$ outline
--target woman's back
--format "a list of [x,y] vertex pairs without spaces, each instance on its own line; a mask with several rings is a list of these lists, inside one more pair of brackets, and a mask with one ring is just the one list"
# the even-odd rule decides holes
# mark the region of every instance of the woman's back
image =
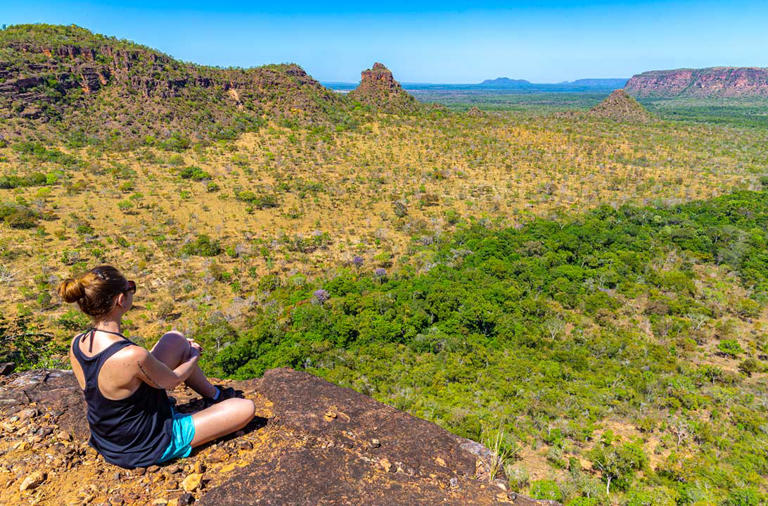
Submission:
[[[176,331],[165,333],[150,351],[135,345],[120,334],[122,316],[132,307],[137,287],[135,281],[128,280],[114,267],[102,264],[77,277],[63,280],[57,291],[65,302],[76,303],[83,312],[92,318],[94,329],[74,338],[70,351],[70,359],[75,376],[85,394],[88,406],[88,420],[91,432],[90,444],[110,462],[125,467],[143,467],[189,456],[193,448],[240,429],[254,417],[253,401],[235,398],[233,389],[219,389],[208,380],[198,364],[203,347]],[[211,406],[195,414],[174,413],[165,391],[183,383],[205,398]]]
[[139,379],[137,387],[127,397],[115,399],[106,397],[102,391],[104,383],[102,369],[108,361],[107,369],[114,373],[125,372],[114,356],[127,347],[136,345],[118,333],[98,330],[123,337],[116,341],[106,341],[102,338],[92,354],[85,354],[83,338],[93,343],[95,328],[73,339],[72,353],[82,371],[81,381],[88,406],[88,420],[91,432],[89,443],[111,463],[125,467],[145,467],[153,464],[160,458],[170,442],[173,418],[166,391],[154,388]]

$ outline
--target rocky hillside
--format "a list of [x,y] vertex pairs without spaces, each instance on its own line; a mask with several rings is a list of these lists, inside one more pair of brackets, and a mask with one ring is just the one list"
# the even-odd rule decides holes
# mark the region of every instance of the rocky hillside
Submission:
[[638,97],[750,97],[756,96],[768,98],[768,68],[740,67],[714,67],[702,69],[683,69],[645,72],[634,76],[628,81],[624,89],[629,94]]
[[[261,379],[228,383],[257,404],[257,417],[249,426],[229,439],[196,450],[191,457],[159,466],[127,470],[108,464],[86,444],[88,434],[81,391],[70,371],[37,370],[0,379],[0,411],[4,417],[0,429],[0,484],[4,500],[12,503],[59,504],[81,503],[116,504],[252,504],[504,504],[532,505],[554,503],[527,499],[507,490],[502,480],[490,480],[488,465],[493,458],[488,449],[474,442],[453,435],[431,423],[413,417],[356,392],[335,386],[312,375],[287,369],[268,370]],[[174,392],[178,411],[191,412],[201,408],[190,391],[182,387]]]
[[350,98],[382,111],[392,113],[414,111],[417,107],[417,103],[414,97],[407,93],[394,78],[390,70],[383,64],[376,62],[371,69],[364,70],[361,74],[361,81],[357,88],[348,94]]
[[199,139],[229,138],[258,124],[266,118],[310,122],[327,121],[345,109],[344,98],[323,87],[298,66],[292,64],[274,65],[245,69],[224,69],[184,63],[144,46],[93,33],[77,26],[39,25],[16,25],[0,31],[0,120],[6,120],[5,133],[12,133],[16,127],[27,125],[32,119],[36,129],[43,125],[67,132],[70,138],[82,142],[92,138],[111,138],[184,144]]
[[624,91],[620,89],[614,91],[604,100],[589,111],[589,115],[594,117],[607,118],[619,121],[641,123],[648,122],[651,118],[650,113],[638,102]]

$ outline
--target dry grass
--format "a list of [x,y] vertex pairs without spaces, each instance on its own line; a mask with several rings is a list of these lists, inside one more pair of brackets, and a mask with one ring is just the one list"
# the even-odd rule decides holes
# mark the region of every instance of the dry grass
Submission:
[[[328,275],[358,255],[364,258],[362,269],[390,268],[409,253],[409,245],[415,238],[427,241],[453,229],[457,220],[472,216],[500,226],[515,226],[536,215],[553,217],[603,204],[677,202],[714,196],[738,188],[753,188],[768,156],[763,132],[665,123],[634,125],[603,121],[488,114],[480,117],[453,114],[437,118],[381,116],[355,131],[337,133],[287,129],[275,126],[203,149],[176,154],[148,148],[129,152],[101,152],[92,148],[65,150],[82,161],[83,169],[69,170],[61,185],[0,190],[0,201],[20,201],[40,210],[53,212],[58,219],[41,222],[39,231],[0,228],[0,265],[15,276],[4,282],[0,311],[13,316],[20,303],[35,309],[35,275],[49,280],[51,292],[57,279],[99,262],[113,263],[139,282],[139,306],[129,324],[132,331],[153,337],[172,320],[185,329],[203,312],[228,311],[236,297],[259,299],[258,280],[269,272],[282,277]],[[55,163],[40,163],[7,147],[0,149],[0,174],[20,174],[57,169]],[[205,233],[230,250],[214,259],[181,255],[182,244]],[[261,209],[235,198],[238,189],[276,196],[279,206]],[[209,192],[208,182],[180,178],[179,169],[190,165],[202,168],[219,188]],[[40,318],[51,319],[64,312],[55,296]],[[227,318],[238,322],[248,311],[236,303]],[[295,245],[327,232],[316,248]],[[82,223],[92,226],[93,233],[75,232]],[[66,189],[74,183],[81,183],[83,191]],[[131,202],[121,210],[119,202]]]

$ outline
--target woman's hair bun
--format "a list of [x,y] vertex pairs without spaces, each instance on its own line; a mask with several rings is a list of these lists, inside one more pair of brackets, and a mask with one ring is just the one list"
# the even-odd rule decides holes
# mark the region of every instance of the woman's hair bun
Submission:
[[93,268],[76,278],[67,278],[59,285],[58,292],[63,300],[68,303],[76,302],[81,310],[86,314],[95,318],[105,315],[111,311],[114,306],[115,297],[122,293],[127,282],[120,272],[112,266],[104,265]]
[[85,288],[80,279],[76,279],[68,278],[61,283],[58,289],[58,293],[65,302],[70,303],[76,302],[85,296]]

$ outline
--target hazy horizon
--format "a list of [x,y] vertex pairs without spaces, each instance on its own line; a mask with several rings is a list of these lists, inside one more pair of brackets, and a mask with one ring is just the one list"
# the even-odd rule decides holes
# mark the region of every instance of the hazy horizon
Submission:
[[200,1],[120,2],[115,0],[43,1],[0,6],[0,24],[48,23],[76,24],[90,30],[147,45],[182,60],[206,65],[251,67],[271,63],[291,62],[299,64],[320,82],[358,83],[361,71],[379,60],[388,66],[399,81],[406,83],[471,84],[499,77],[528,80],[533,83],[558,83],[580,79],[625,78],[649,70],[727,66],[768,67],[768,31],[763,29],[768,19],[768,4],[754,0],[741,0],[724,5],[714,1],[688,0],[667,2],[655,0],[581,2],[573,0],[510,3],[486,2],[467,5],[457,2],[390,2],[385,5],[361,5],[343,0],[327,7],[301,1],[288,4],[210,5]]

